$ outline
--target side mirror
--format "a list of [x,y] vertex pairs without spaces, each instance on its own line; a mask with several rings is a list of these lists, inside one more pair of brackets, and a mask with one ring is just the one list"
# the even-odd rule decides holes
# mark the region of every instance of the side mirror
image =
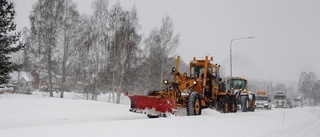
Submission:
[[174,74],[176,70],[175,66],[174,68],[173,66],[171,73],[171,75],[175,75]]

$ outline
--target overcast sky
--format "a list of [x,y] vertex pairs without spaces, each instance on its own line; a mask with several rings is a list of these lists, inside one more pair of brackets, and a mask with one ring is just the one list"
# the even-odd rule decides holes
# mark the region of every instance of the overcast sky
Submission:
[[[127,9],[131,9],[134,4],[137,6],[141,27],[141,32],[146,37],[153,28],[161,25],[162,18],[167,15],[171,16],[174,22],[174,31],[181,34],[181,42],[177,51],[177,55],[180,55],[184,61],[188,62],[194,57],[201,58],[205,55],[209,54],[215,58],[215,62],[224,67],[227,75],[230,75],[230,43],[231,39],[253,36],[255,39],[248,39],[236,40],[232,42],[233,70],[233,76],[243,76],[252,79],[261,79],[269,81],[299,81],[299,76],[302,71],[313,72],[320,78],[320,60],[320,0],[120,0],[120,3]],[[29,21],[28,17],[32,6],[37,0],[15,0],[17,15],[16,20],[19,30],[25,26],[29,28]],[[91,14],[91,2],[94,0],[73,0],[78,3],[78,9],[81,14]],[[111,3],[116,3],[112,0]]]

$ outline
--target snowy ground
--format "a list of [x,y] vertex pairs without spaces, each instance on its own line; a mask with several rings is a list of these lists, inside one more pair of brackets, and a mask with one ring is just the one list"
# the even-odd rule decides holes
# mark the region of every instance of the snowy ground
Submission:
[[[26,95],[16,94],[0,94],[0,137],[44,137],[104,137],[108,136],[127,137],[187,137],[202,136],[206,135],[210,136],[227,137],[294,137],[320,137],[320,107],[310,107],[287,109],[277,109],[273,108],[271,111],[265,110],[256,110],[255,112],[241,113],[242,112],[234,113],[222,114],[210,109],[203,110],[203,115],[199,116],[170,116],[167,118],[149,119],[145,115],[128,112],[129,105],[120,105],[112,104],[102,101],[92,101],[77,99],[68,99],[50,98],[43,94]],[[128,100],[125,96],[122,100]]]

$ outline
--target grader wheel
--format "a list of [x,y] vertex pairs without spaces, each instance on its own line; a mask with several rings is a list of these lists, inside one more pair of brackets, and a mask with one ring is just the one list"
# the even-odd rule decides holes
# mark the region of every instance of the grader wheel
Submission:
[[200,94],[197,92],[191,92],[189,96],[189,100],[187,106],[187,115],[191,116],[192,115],[201,115],[202,108],[201,107],[201,101]]
[[228,113],[229,111],[229,105],[228,101],[225,100],[223,106],[223,113]]
[[231,104],[230,109],[232,113],[236,113],[236,103],[233,101],[231,101]]
[[216,111],[220,111],[219,106],[219,102],[217,101],[214,102],[214,107]]
[[235,96],[232,96],[230,102],[230,110],[232,113],[236,113],[237,111],[237,100]]

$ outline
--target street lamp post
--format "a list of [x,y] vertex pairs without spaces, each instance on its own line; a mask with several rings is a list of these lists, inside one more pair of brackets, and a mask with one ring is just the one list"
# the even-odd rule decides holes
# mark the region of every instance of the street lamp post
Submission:
[[253,39],[255,37],[244,37],[240,38],[236,38],[231,40],[230,43],[230,82],[229,80],[230,84],[230,93],[231,91],[231,85],[232,79],[231,81],[232,77],[232,42],[235,40],[249,39]]

